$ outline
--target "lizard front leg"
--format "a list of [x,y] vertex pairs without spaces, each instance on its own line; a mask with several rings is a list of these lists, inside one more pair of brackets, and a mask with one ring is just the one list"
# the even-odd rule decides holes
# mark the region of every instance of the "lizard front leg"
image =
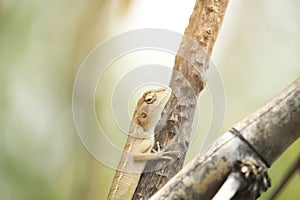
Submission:
[[[143,161],[154,160],[165,159],[172,160],[174,159],[170,156],[167,156],[171,154],[176,154],[181,153],[178,151],[166,151],[166,149],[161,150],[160,147],[159,142],[157,142],[157,151],[153,150],[154,152],[152,153],[148,151],[148,150],[152,148],[153,144],[152,146],[153,143],[151,143],[151,147],[148,145],[150,141],[148,140],[144,142],[144,140],[137,148],[138,152],[144,152],[142,153],[134,154],[134,156],[133,156],[135,161]],[[149,148],[146,148],[147,147]]]

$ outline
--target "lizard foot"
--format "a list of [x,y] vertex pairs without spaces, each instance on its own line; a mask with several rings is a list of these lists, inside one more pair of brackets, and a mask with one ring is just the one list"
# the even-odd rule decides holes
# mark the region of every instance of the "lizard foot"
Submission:
[[174,154],[178,156],[180,153],[180,151],[167,151],[167,149],[162,149],[161,151],[160,146],[158,141],[157,144],[157,150],[151,150],[154,152],[148,153],[140,153],[133,155],[134,160],[136,161],[140,161],[157,160],[163,159],[170,160],[176,160],[171,156],[170,155]]
[[166,148],[161,150],[159,142],[157,140],[157,150],[153,149],[152,150],[154,154],[158,154],[158,157],[160,157],[159,159],[175,160],[174,159],[174,158],[170,156],[170,154],[177,155],[181,154],[180,153],[180,151],[167,151],[167,149]]

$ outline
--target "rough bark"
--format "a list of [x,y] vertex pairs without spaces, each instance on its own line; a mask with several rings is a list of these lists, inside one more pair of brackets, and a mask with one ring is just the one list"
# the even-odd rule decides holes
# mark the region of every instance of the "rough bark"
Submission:
[[191,128],[198,96],[205,86],[206,82],[204,75],[208,68],[209,57],[211,54],[223,20],[227,5],[229,0],[197,0],[192,14],[184,35],[188,38],[183,39],[177,56],[176,57],[173,72],[169,86],[173,89],[173,93],[162,115],[162,117],[156,128],[156,138],[160,143],[163,148],[168,146],[168,149],[182,152],[176,161],[170,164],[165,161],[154,162],[152,161],[148,162],[146,169],[158,169],[152,172],[147,172],[143,174],[141,178],[133,199],[147,199],[157,191],[182,168],[186,152],[189,145]]
[[[151,198],[152,200],[161,199],[211,199],[225,180],[232,169],[235,161],[243,158],[249,156],[253,157],[259,161],[264,160],[269,166],[295,141],[300,137],[300,79],[299,79],[285,90],[272,101],[239,123],[234,126],[252,146],[257,151],[255,152],[251,149],[248,144],[244,142],[238,137],[229,132],[225,133],[215,144],[205,156],[198,156]],[[235,199],[248,199],[244,194]]]

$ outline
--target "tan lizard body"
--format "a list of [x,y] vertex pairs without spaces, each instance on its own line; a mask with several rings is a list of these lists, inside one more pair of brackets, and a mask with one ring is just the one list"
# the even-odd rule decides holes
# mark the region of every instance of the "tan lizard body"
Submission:
[[130,200],[133,196],[141,175],[145,167],[147,160],[162,159],[170,159],[171,157],[165,155],[170,152],[160,151],[158,148],[158,152],[152,153],[150,152],[154,144],[154,129],[161,116],[161,113],[171,95],[171,88],[162,88],[145,92],[138,102],[132,119],[128,137],[120,160],[118,168],[114,177],[112,185],[107,199],[112,200]]

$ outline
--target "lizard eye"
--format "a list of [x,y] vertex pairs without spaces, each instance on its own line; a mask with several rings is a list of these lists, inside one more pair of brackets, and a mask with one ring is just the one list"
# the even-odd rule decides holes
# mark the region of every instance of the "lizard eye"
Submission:
[[144,97],[144,101],[148,104],[149,104],[153,103],[156,99],[156,94],[152,92],[147,92],[149,93],[145,93]]

